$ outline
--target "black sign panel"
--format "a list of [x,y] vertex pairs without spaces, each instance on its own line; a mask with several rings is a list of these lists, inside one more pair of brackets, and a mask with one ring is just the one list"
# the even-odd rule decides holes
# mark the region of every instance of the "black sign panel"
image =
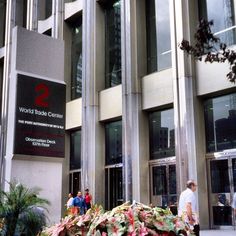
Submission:
[[18,75],[17,82],[17,87],[15,125],[14,154],[32,155],[54,157],[64,157],[65,141],[65,85],[58,83],[40,79],[23,75]]

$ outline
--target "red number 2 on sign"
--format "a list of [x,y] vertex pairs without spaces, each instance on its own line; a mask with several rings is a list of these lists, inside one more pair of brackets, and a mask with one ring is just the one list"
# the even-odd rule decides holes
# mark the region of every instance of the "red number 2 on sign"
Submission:
[[48,86],[42,83],[38,84],[35,88],[36,93],[37,91],[37,95],[35,99],[35,105],[41,107],[48,107],[49,105],[47,100],[49,96],[49,90]]

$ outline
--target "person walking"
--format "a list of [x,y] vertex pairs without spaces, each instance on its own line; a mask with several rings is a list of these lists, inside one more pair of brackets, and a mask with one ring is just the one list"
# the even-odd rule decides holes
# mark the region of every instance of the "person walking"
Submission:
[[66,204],[67,209],[71,208],[73,205],[73,197],[72,193],[69,193],[68,196],[68,200]]
[[85,201],[87,209],[87,210],[91,208],[92,197],[90,193],[89,194],[89,189],[87,189],[89,188],[85,189]]
[[200,230],[199,219],[197,213],[197,206],[196,197],[194,193],[196,191],[197,185],[194,180],[188,180],[187,182],[187,186],[186,190],[183,191],[180,196],[178,210],[178,216],[182,218],[182,220],[186,222],[190,227],[192,229],[196,236],[199,236],[200,234]]
[[78,214],[83,215],[85,212],[87,208],[85,202],[85,201],[82,195],[81,191],[78,191],[77,195],[73,200],[73,201],[72,205],[77,208],[78,211],[77,214],[80,213]]

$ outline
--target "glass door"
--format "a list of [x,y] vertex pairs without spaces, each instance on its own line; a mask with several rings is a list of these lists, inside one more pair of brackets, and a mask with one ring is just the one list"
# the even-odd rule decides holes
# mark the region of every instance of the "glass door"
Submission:
[[75,197],[76,196],[78,191],[82,191],[81,186],[81,171],[72,171],[74,172],[70,172],[69,177],[69,193],[73,193],[71,194]]
[[210,213],[211,227],[216,228],[231,227],[235,225],[235,217],[233,213],[233,210],[231,206],[234,192],[236,192],[236,158],[227,157],[222,159],[214,160],[209,160],[209,164],[208,166],[209,170],[210,186]]
[[122,167],[114,167],[110,168],[106,168],[105,181],[106,186],[105,187],[105,206],[108,210],[119,205],[123,203],[123,199],[122,182]]
[[173,163],[167,163],[169,164],[155,165],[150,165],[151,171],[150,170],[151,176],[151,203],[152,205],[164,208],[170,207],[170,208],[173,213],[173,214],[177,214],[177,199],[176,178],[176,165]]

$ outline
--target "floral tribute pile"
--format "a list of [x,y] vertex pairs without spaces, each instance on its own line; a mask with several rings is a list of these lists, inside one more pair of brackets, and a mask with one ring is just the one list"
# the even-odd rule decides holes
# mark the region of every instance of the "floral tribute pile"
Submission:
[[115,208],[110,211],[106,211],[100,206],[95,205],[87,211],[85,215],[78,216],[76,215],[69,215],[62,219],[60,223],[44,230],[43,235],[48,236],[70,236],[74,235],[87,236],[119,236],[123,235],[130,236],[137,236],[135,235],[143,236],[147,235],[164,236],[187,235],[191,235],[190,229],[184,224],[179,217],[173,215],[168,209],[154,208],[149,207],[140,203],[135,203],[131,204],[127,202]]

